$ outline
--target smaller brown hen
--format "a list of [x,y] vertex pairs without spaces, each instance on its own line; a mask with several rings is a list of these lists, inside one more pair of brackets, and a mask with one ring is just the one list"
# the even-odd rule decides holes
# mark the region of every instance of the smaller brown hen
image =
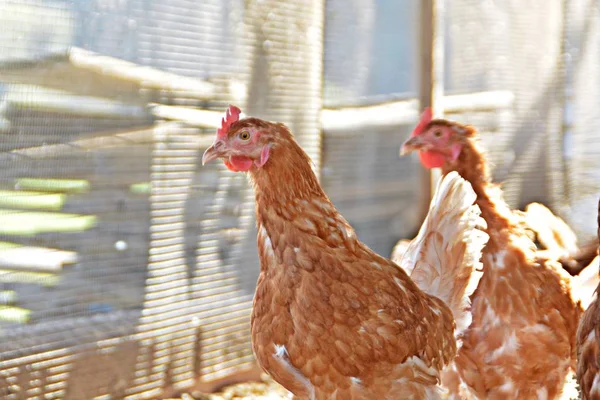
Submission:
[[528,233],[521,213],[511,210],[503,198],[501,189],[492,182],[489,167],[474,127],[443,119],[434,119],[430,109],[426,109],[411,136],[403,145],[402,152],[417,151],[422,164],[427,168],[441,168],[443,175],[456,172],[469,181],[477,195],[476,201],[487,224],[488,241],[482,253],[483,275],[476,291],[471,298],[473,321],[462,337],[463,344],[450,368],[444,372],[443,381],[455,398],[502,399],[557,399],[573,388],[565,382],[576,366],[576,329],[583,310],[577,297],[582,291],[579,280],[568,275],[556,260],[540,257]]

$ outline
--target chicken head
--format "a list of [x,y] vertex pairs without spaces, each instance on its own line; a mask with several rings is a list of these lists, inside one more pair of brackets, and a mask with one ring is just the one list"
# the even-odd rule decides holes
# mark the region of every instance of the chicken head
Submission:
[[401,151],[402,155],[415,151],[419,151],[419,157],[424,167],[429,168],[439,168],[445,165],[445,163],[453,163],[457,161],[459,157],[466,139],[472,131],[469,127],[443,120],[432,119],[432,113],[430,108],[426,108],[421,117],[419,123],[416,127],[411,136],[403,145]]
[[202,160],[203,165],[217,158],[222,158],[227,168],[235,172],[244,172],[248,171],[252,168],[259,168],[265,165],[269,158],[271,148],[273,144],[274,138],[272,133],[264,122],[260,120],[252,118],[248,118],[240,121],[239,117],[241,113],[240,109],[236,106],[230,105],[227,111],[225,118],[222,119],[221,128],[217,130],[217,136],[214,143],[204,152]]

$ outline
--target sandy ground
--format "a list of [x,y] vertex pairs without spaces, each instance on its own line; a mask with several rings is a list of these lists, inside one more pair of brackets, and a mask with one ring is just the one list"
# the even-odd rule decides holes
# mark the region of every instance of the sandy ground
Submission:
[[180,398],[167,400],[232,400],[237,399],[260,400],[269,400],[292,399],[292,394],[275,382],[268,378],[265,374],[262,382],[246,382],[229,386],[217,393],[203,393],[195,392],[188,394],[183,394]]
[[[215,393],[198,393],[184,394],[178,398],[165,399],[168,400],[231,400],[236,399],[259,400],[287,400],[292,399],[292,394],[278,384],[270,379],[267,375],[263,375],[263,382],[246,382],[225,387],[221,392]],[[559,400],[578,400],[580,398],[574,376],[570,374],[567,379],[564,392]]]

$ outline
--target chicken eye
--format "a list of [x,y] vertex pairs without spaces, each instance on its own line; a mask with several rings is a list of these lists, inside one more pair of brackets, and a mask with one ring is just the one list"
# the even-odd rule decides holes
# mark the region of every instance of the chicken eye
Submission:
[[246,131],[242,131],[239,136],[240,138],[241,139],[245,141],[250,139],[250,133]]
[[433,135],[437,138],[441,137],[442,136],[442,132],[441,130],[437,130],[433,132]]

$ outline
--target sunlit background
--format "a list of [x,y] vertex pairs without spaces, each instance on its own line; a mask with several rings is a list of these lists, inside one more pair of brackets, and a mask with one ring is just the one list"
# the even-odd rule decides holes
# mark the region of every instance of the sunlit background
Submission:
[[[398,149],[418,119],[424,56],[422,13],[425,0],[0,0],[0,398],[5,399],[153,399],[215,384],[254,369],[248,321],[258,268],[255,240],[253,194],[243,175],[230,173],[221,165],[200,166],[201,151],[212,142],[217,124],[228,103],[239,105],[246,114],[287,123],[314,162],[325,190],[364,242],[386,257],[399,239],[412,237],[421,223],[424,179],[415,157],[399,157]],[[440,53],[435,58],[438,109],[448,117],[478,126],[497,181],[504,181],[504,196],[513,207],[521,207],[538,200],[563,217],[584,242],[596,233],[597,198],[600,193],[600,2],[592,0],[438,0],[434,26]]]

